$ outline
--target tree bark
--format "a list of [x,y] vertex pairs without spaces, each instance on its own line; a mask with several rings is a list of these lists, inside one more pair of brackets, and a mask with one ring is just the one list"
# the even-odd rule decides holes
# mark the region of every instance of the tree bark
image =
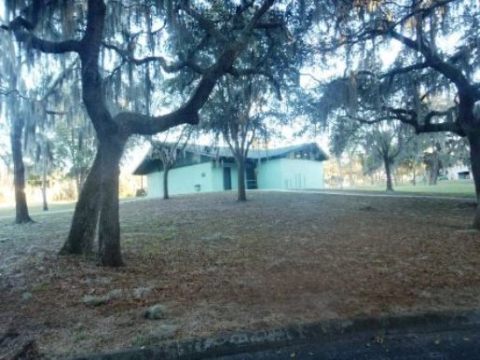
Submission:
[[47,195],[47,191],[46,186],[42,180],[42,197],[43,207],[43,211],[47,211],[49,210],[48,206]]
[[388,158],[384,158],[384,162],[386,177],[386,191],[389,192],[393,192],[393,186],[391,170],[391,162]]
[[473,227],[478,230],[480,230],[480,134],[476,133],[468,134],[468,138],[470,146],[470,156],[472,172],[475,188],[477,203],[475,215],[473,223]]
[[[89,175],[91,181],[83,187],[75,212],[69,237],[64,247],[65,252],[80,253],[90,246],[87,234],[95,228],[99,215],[99,253],[101,264],[111,266],[118,266],[123,264],[120,251],[120,234],[118,196],[119,188],[119,163],[127,137],[132,134],[151,135],[180,124],[197,124],[199,120],[199,111],[207,101],[217,82],[223,75],[232,70],[235,61],[248,45],[253,31],[262,17],[274,5],[274,0],[265,0],[241,31],[238,39],[225,48],[215,63],[202,72],[202,76],[191,96],[180,108],[168,114],[155,117],[127,112],[117,114],[114,119],[110,113],[106,104],[103,82],[99,69],[100,48],[103,40],[103,33],[107,11],[105,1],[101,0],[88,0],[87,15],[84,34],[81,40],[49,41],[34,35],[33,30],[37,24],[38,18],[26,28],[24,19],[18,17],[9,24],[18,42],[27,44],[27,48],[36,49],[44,53],[61,54],[72,52],[78,53],[82,64],[81,78],[83,103],[96,131],[99,142],[98,163]],[[97,174],[95,178],[91,173],[94,169]],[[70,236],[80,237],[73,241]],[[34,5],[44,3],[35,1]]]
[[115,267],[123,265],[120,243],[119,202],[119,186],[120,160],[122,156],[126,140],[117,135],[109,138],[100,140],[101,166],[101,187],[99,227],[99,260],[102,265]]
[[245,172],[245,157],[243,156],[237,156],[236,159],[238,174],[238,201],[245,201],[247,200],[246,195]]
[[68,237],[60,252],[62,254],[91,254],[93,251],[93,247],[98,221],[98,217],[100,206],[99,195],[100,197],[101,156],[99,151],[97,153],[94,162],[79,194],[79,198],[76,205]]
[[47,190],[47,161],[46,157],[47,155],[45,149],[43,150],[42,169],[42,193],[43,207],[43,211],[48,211]]
[[77,171],[76,169],[77,173],[75,176],[75,178],[77,193],[77,197],[79,197],[87,177],[89,173],[89,169],[82,166]]
[[170,169],[169,168],[164,166],[163,181],[163,198],[164,200],[168,200],[169,199],[168,182],[168,174]]
[[414,186],[416,186],[416,167],[414,163],[413,167],[412,171],[413,169],[412,184]]
[[437,183],[440,166],[440,162],[439,155],[437,151],[434,151],[432,154],[431,163],[429,169],[429,185],[436,185]]
[[12,126],[11,141],[11,145],[14,169],[14,178],[15,198],[16,212],[15,223],[19,224],[32,222],[28,209],[25,192],[25,170],[23,160],[22,147],[22,143],[21,139],[24,126],[24,118],[16,118],[13,122]]

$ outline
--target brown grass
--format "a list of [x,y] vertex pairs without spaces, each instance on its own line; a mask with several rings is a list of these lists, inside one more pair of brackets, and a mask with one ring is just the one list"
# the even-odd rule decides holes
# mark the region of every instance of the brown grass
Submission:
[[[255,329],[335,318],[439,310],[478,308],[480,296],[480,234],[468,229],[474,209],[466,203],[452,200],[359,197],[316,194],[251,193],[248,203],[236,203],[233,194],[215,194],[173,198],[169,201],[147,200],[123,204],[121,211],[123,249],[127,266],[120,269],[107,269],[96,266],[93,260],[57,256],[57,252],[67,232],[71,214],[61,213],[42,217],[37,224],[18,226],[0,221],[0,333],[11,327],[25,336],[36,338],[41,351],[50,356],[109,350],[157,342],[166,337],[181,339],[243,329]],[[81,300],[87,294],[105,294],[115,289],[124,294],[99,307],[88,307]],[[155,321],[143,319],[142,311],[157,302],[168,307],[167,319]],[[130,296],[133,288],[148,287],[152,291],[140,300]],[[168,325],[172,330],[166,335],[159,330]],[[26,293],[31,293],[31,299],[21,299]]]

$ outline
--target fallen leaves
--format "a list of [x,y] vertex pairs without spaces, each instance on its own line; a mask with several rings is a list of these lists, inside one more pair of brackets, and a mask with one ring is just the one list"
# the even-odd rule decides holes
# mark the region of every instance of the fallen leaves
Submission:
[[[66,236],[71,215],[67,213],[45,216],[43,222],[29,226],[0,226],[0,239],[14,239],[0,242],[0,327],[11,325],[18,331],[34,334],[42,351],[51,357],[88,351],[110,350],[135,344],[148,344],[168,338],[184,338],[228,331],[280,326],[298,322],[310,322],[331,318],[476,307],[480,305],[480,237],[478,232],[466,231],[474,209],[457,205],[455,201],[425,199],[347,197],[311,194],[265,193],[253,192],[248,203],[239,205],[232,194],[215,194],[173,198],[169,201],[145,200],[123,204],[121,210],[123,248],[127,266],[120,269],[109,269],[96,266],[95,260],[72,257],[58,257],[57,252]],[[158,322],[144,320],[143,311],[157,304],[168,307],[165,318]],[[98,306],[87,306],[82,300],[87,296],[109,298]],[[21,301],[23,293],[33,294],[27,301]]]

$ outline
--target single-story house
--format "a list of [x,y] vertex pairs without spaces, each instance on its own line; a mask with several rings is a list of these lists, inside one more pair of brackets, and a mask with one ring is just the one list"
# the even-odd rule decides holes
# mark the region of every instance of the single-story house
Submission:
[[[324,187],[323,161],[327,159],[327,154],[314,143],[298,145],[275,149],[255,150],[250,150],[246,162],[246,185],[248,189],[320,189]],[[168,172],[168,186],[170,195],[200,192],[212,192],[228,190],[233,190],[237,188],[237,167],[230,148],[195,145],[190,145],[178,151],[176,164]],[[163,167],[162,162],[155,154],[155,146],[161,146],[155,143],[152,148],[134,172],[135,175],[147,175],[147,197],[158,197],[163,195]]]
[[440,170],[440,175],[446,176],[449,180],[471,180],[472,178],[471,176],[469,167],[463,164],[456,164],[456,165],[448,167]]

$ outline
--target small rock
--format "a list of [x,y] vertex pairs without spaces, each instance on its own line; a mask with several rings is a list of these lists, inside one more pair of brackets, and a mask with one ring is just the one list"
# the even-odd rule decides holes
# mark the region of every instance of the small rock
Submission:
[[104,305],[108,302],[109,298],[106,296],[98,296],[90,295],[86,295],[82,298],[82,301],[85,305],[90,306],[97,306]]
[[151,335],[159,340],[163,340],[171,337],[175,334],[178,329],[178,325],[168,324],[162,324],[157,327],[151,331]]
[[95,280],[96,283],[98,284],[107,285],[111,283],[112,282],[112,278],[108,277],[97,277]]
[[112,278],[108,277],[103,277],[99,276],[99,277],[90,278],[86,278],[83,282],[89,285],[108,285],[112,282]]
[[165,318],[165,314],[167,309],[165,305],[161,304],[156,304],[145,310],[144,314],[144,318],[154,320],[161,319]]
[[119,299],[123,297],[124,297],[124,291],[121,289],[115,289],[108,292],[106,296],[107,300],[112,300]]
[[113,289],[106,294],[104,295],[97,295],[99,296],[91,295],[86,295],[82,298],[82,302],[87,305],[90,306],[98,306],[103,305],[113,300],[120,299],[125,295],[124,291],[121,289]]
[[432,296],[433,295],[429,292],[425,290],[424,290],[422,291],[421,291],[419,295],[424,298],[431,298]]
[[138,299],[142,299],[146,297],[151,294],[152,290],[152,288],[148,287],[141,287],[133,289],[133,294],[134,298]]
[[32,293],[28,292],[24,292],[23,294],[22,292],[22,299],[23,301],[27,301],[31,299],[32,297]]
[[150,346],[158,344],[165,340],[173,337],[178,329],[178,326],[171,324],[163,324],[156,327],[146,334],[142,334],[137,336],[133,341],[133,345],[142,347],[146,346]]

